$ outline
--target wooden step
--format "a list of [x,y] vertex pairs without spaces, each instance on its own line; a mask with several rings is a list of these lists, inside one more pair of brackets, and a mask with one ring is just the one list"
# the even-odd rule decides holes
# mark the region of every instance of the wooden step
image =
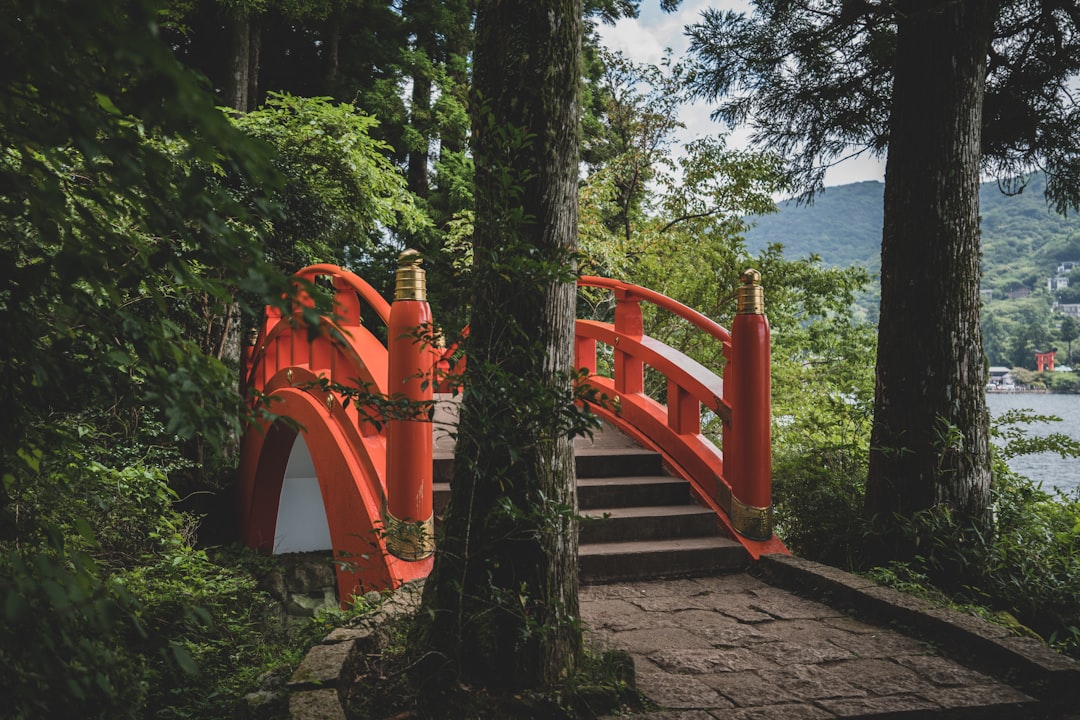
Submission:
[[726,537],[709,537],[611,543],[596,543],[584,544],[579,547],[579,577],[582,583],[597,583],[643,579],[653,579],[697,576],[744,570],[749,563],[748,555],[740,544]]
[[720,531],[716,516],[710,509],[694,504],[680,505],[620,507],[588,510],[581,518],[579,536],[579,544],[632,541],[648,541],[718,535]]
[[579,478],[577,482],[577,491],[579,507],[582,511],[597,508],[623,507],[639,505],[682,505],[690,502],[689,484],[681,479],[666,475],[654,475],[643,477],[619,477]]
[[[662,458],[658,453],[635,447],[633,448],[580,448],[575,451],[575,469],[577,478],[610,478],[614,477],[664,475]],[[433,458],[433,478],[436,483],[448,482],[452,479],[453,465],[453,451],[444,449],[436,452]]]
[[[585,478],[577,480],[577,489],[579,508],[582,512],[603,508],[668,505],[685,505],[691,502],[690,486],[686,481],[666,475],[640,477]],[[433,483],[433,503],[436,516],[443,514],[449,498],[450,484],[447,480]]]
[[[741,571],[750,561],[742,545],[721,535],[719,521],[710,510],[694,503],[689,483],[666,474],[660,454],[637,447],[625,434],[607,426],[600,432],[574,439],[579,510],[582,517],[579,528],[579,575],[583,583],[657,578],[682,577]],[[453,462],[453,441],[446,430],[437,430],[434,464],[434,506],[437,519],[444,513],[448,501]]]

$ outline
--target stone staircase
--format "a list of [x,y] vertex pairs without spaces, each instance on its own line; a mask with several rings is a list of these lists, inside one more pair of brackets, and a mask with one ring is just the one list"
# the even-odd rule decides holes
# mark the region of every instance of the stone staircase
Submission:
[[[594,583],[707,575],[744,570],[750,562],[744,547],[723,535],[714,512],[695,502],[689,483],[665,472],[660,454],[637,447],[626,435],[607,425],[591,438],[578,438],[575,442],[579,511],[582,518],[579,537],[579,570],[582,583]],[[448,502],[452,462],[453,442],[446,429],[449,417],[436,415],[434,507],[438,519]]]

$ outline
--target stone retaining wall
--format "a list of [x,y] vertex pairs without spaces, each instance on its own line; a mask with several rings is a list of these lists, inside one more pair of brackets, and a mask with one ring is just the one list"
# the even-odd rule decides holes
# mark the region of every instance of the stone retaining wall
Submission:
[[345,720],[340,694],[346,684],[355,674],[354,670],[363,655],[381,652],[388,640],[381,627],[391,618],[414,612],[419,605],[423,584],[420,580],[403,586],[394,593],[374,598],[381,603],[376,611],[357,620],[355,625],[337,628],[309,651],[286,685],[290,720]]

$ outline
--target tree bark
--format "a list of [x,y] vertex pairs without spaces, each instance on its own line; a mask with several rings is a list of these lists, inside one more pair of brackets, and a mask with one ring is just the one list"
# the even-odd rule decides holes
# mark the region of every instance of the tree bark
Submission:
[[242,113],[247,112],[249,108],[251,73],[251,19],[250,12],[242,10],[232,17],[229,64],[224,91],[225,101],[227,106]]
[[431,104],[432,96],[432,81],[429,73],[431,68],[416,66],[412,76],[412,88],[410,110],[410,123],[418,137],[417,146],[409,148],[407,171],[406,175],[409,191],[421,198],[427,198],[429,194],[429,171],[432,116]]
[[262,22],[259,16],[251,15],[249,25],[249,50],[248,81],[247,85],[248,95],[247,106],[249,110],[258,107],[260,103],[260,94],[259,81],[261,65]]
[[[905,518],[930,508],[948,509],[955,520],[989,529],[990,456],[984,387],[987,375],[979,320],[980,252],[978,188],[980,177],[982,102],[990,37],[999,3],[991,0],[909,0],[898,3],[897,48],[885,192],[881,268],[881,295],[875,407],[866,502],[867,516],[887,536],[896,513]],[[895,536],[878,549],[891,558],[914,550],[897,544]]]
[[426,633],[427,645],[443,662],[444,677],[500,688],[551,687],[575,667],[582,645],[578,614],[576,498],[571,435],[573,344],[576,268],[573,260],[576,238],[580,43],[583,29],[581,0],[486,0],[478,4],[472,107],[476,177],[476,209],[471,327],[467,384],[462,404],[451,496],[433,572],[426,585],[425,605],[434,612]]

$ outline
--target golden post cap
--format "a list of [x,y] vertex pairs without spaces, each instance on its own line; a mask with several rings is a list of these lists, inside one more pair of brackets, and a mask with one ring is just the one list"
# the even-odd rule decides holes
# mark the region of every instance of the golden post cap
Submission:
[[423,260],[421,255],[416,249],[407,249],[398,256],[399,265],[395,277],[395,301],[406,300],[426,301],[426,272],[420,267]]
[[755,269],[747,269],[739,276],[742,283],[737,292],[737,314],[764,314],[764,298],[763,289],[760,284],[761,273]]

